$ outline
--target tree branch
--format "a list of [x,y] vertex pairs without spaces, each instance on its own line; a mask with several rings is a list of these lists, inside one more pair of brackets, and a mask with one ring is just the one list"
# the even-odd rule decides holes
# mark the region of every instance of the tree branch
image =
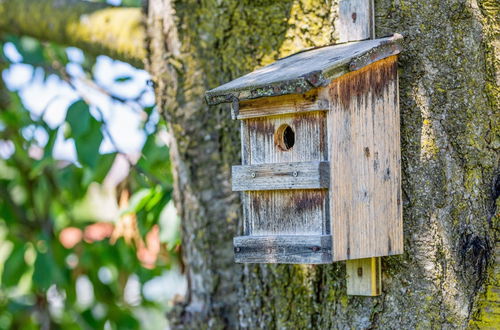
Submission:
[[79,0],[2,0],[0,4],[0,31],[12,34],[30,36],[40,40],[50,41],[69,46],[74,46],[96,55],[107,55],[111,57],[131,64],[142,69],[145,56],[144,39],[144,29],[141,22],[142,14],[140,8],[132,8],[114,7],[101,3],[90,2]]

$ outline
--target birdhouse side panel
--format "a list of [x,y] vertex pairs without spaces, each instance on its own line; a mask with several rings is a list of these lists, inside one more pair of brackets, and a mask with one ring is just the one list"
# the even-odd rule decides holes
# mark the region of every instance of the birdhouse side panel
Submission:
[[329,139],[331,157],[330,196],[331,222],[332,227],[334,260],[354,259],[399,254],[403,252],[402,209],[401,201],[400,144],[397,69],[396,56],[395,55],[343,76],[333,81],[325,90],[328,95],[331,106],[328,117]]

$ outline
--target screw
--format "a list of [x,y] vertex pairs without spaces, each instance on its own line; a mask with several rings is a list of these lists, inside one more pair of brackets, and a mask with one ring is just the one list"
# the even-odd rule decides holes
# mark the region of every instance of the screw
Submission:
[[298,176],[298,172],[296,171],[294,171],[293,174],[294,177],[297,177]]
[[252,178],[255,178],[256,177],[256,173],[254,172],[251,173]]

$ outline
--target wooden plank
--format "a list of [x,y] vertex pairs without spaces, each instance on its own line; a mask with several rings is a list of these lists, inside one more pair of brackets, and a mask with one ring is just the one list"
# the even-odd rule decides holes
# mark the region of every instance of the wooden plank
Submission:
[[324,162],[315,161],[313,162],[305,162],[283,163],[235,166],[232,167],[232,187],[233,191],[243,191],[301,189],[313,189],[328,188],[329,184],[329,162]]
[[329,233],[329,229],[325,225],[328,221],[328,191],[324,189],[319,190],[290,190],[254,191],[246,192],[247,196],[247,209],[249,220],[249,234],[261,236],[264,235],[320,235]]
[[[284,163],[289,162],[316,161],[326,161],[328,150],[327,146],[326,123],[326,112],[318,112],[320,111],[291,115],[286,115],[269,117],[255,118],[246,120],[247,140],[249,148],[247,152],[248,156],[248,164]],[[288,125],[294,132],[295,137],[293,147],[288,150],[282,150],[276,142],[275,137],[278,130],[282,125]]]
[[339,37],[338,42],[342,43],[343,42],[356,41],[374,38],[374,11],[373,0],[340,0],[339,5],[339,18],[336,25],[336,29]]
[[346,281],[347,287],[347,295],[373,296],[377,296],[381,294],[381,257],[373,257],[369,258],[350,260],[346,261],[346,273],[347,277]]
[[341,77],[333,81],[323,92],[330,97],[331,109],[328,113],[328,137],[331,155],[330,188],[331,231],[334,236],[334,261],[391,255],[403,253],[403,240],[402,221],[399,125],[399,110],[397,84],[397,58],[393,56]]
[[292,95],[288,95],[273,97],[262,98],[253,100],[243,101],[239,103],[239,113],[236,118],[241,119],[255,118],[260,117],[294,113],[300,113],[314,111],[327,111],[329,107],[328,101],[324,99],[318,99],[317,94],[317,88],[305,94]]
[[235,261],[242,263],[289,263],[316,264],[331,263],[331,257],[332,237],[329,235],[316,235],[312,236],[306,235],[282,235],[278,236],[249,236],[235,237],[233,241],[235,254]]

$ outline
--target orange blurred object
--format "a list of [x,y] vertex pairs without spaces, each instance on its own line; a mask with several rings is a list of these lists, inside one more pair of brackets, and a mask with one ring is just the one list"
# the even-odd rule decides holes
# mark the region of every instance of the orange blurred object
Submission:
[[96,241],[100,241],[111,236],[114,229],[114,225],[111,223],[107,223],[102,222],[98,223],[92,224],[85,227],[83,237],[86,242],[90,243]]
[[147,233],[146,238],[146,244],[141,240],[137,247],[137,258],[142,262],[143,267],[151,269],[154,268],[157,259],[160,252],[159,227],[158,225],[154,225],[151,230],[151,231]]
[[[146,235],[145,240],[142,239],[138,229],[136,215],[132,213],[128,213],[121,216],[116,225],[111,223],[101,222],[96,223],[86,226],[83,231],[75,227],[68,227],[62,230],[59,235],[59,239],[62,245],[68,249],[72,248],[83,239],[85,242],[90,243],[110,238],[110,244],[114,244],[122,236],[127,244],[134,244],[137,250],[136,254],[143,267],[150,269],[154,267],[161,251],[160,234],[160,229],[158,225],[154,225]],[[123,190],[120,196],[119,207],[124,210],[128,205],[130,195],[127,190]]]
[[59,239],[61,243],[66,249],[70,249],[72,248],[78,243],[82,240],[82,230],[78,228],[74,227],[67,227],[61,231],[59,235]]

